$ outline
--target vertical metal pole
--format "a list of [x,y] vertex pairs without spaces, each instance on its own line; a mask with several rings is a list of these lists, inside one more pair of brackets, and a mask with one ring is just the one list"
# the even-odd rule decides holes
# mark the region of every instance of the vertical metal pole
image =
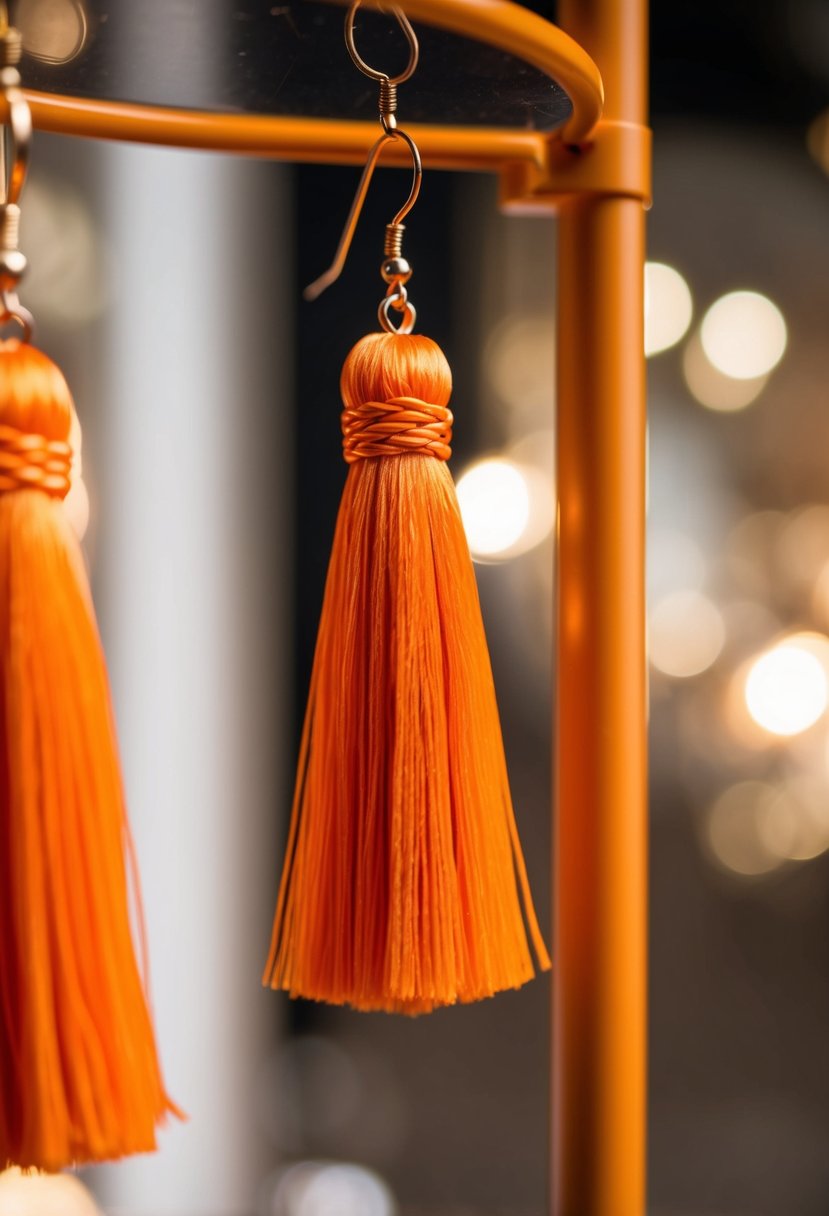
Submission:
[[[559,522],[556,871],[554,876],[556,908],[553,1061],[553,1216],[643,1216],[645,1205],[647,884],[645,612],[644,587],[645,461],[645,380],[643,346],[644,212],[633,198],[580,197],[562,207],[559,232],[558,441]],[[606,84],[606,119],[641,124],[646,122],[647,62],[647,0],[560,0],[559,23],[595,58]]]

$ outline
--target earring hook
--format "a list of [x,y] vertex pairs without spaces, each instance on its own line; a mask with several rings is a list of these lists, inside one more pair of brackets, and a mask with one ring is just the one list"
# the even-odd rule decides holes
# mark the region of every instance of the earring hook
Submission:
[[30,339],[33,323],[32,315],[18,302],[17,287],[26,269],[27,260],[18,247],[20,218],[19,198],[26,178],[32,134],[32,121],[28,103],[20,88],[20,76],[17,68],[22,52],[22,39],[18,30],[8,25],[6,5],[0,5],[0,18],[4,23],[0,29],[0,90],[8,106],[8,131],[5,124],[0,131],[0,328],[13,320],[21,326],[26,341]]
[[[0,31],[0,66],[3,76],[0,86],[7,102],[8,112],[9,167],[0,186],[0,206],[17,205],[26,178],[33,127],[29,105],[19,88],[20,79],[17,67],[22,51],[22,41],[19,31],[12,27],[6,26],[5,30]],[[4,141],[4,162],[6,149],[5,142],[7,133],[5,123],[1,134]]]
[[[412,157],[413,176],[409,197],[386,228],[381,276],[388,285],[388,290],[378,309],[378,318],[383,329],[392,333],[411,333],[417,313],[407,296],[406,284],[413,273],[402,253],[404,222],[419,196],[422,180],[422,163],[419,150],[413,139],[396,124],[397,86],[413,74],[419,61],[419,45],[417,37],[405,14],[396,4],[382,9],[395,17],[404,33],[409,45],[409,60],[405,69],[394,78],[373,68],[363,60],[356,48],[353,22],[362,0],[352,0],[345,20],[345,41],[353,62],[363,74],[379,83],[379,116],[382,132],[370,150],[332,264],[323,274],[306,288],[303,294],[306,300],[314,300],[339,277],[344,266],[376,166],[387,143],[402,138]],[[403,315],[396,326],[389,313],[391,307]]]
[[399,228],[417,200],[422,182],[422,164],[419,150],[411,137],[398,127],[392,132],[384,132],[375,143],[370,151],[335,255],[330,267],[303,291],[305,300],[313,301],[340,276],[344,267],[375,168],[385,145],[393,140],[402,139],[406,144],[412,156],[413,174],[412,185],[408,199],[397,213],[388,228]]

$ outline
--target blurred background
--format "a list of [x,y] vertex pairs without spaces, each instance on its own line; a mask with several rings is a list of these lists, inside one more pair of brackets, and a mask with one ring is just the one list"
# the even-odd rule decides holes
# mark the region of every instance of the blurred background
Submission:
[[[260,989],[325,571],[345,469],[340,456],[338,373],[347,349],[375,323],[382,228],[404,200],[409,181],[399,171],[378,172],[343,279],[313,306],[300,292],[331,261],[358,172],[38,136],[24,204],[23,245],[32,266],[22,297],[38,318],[40,342],[67,371],[83,427],[83,476],[70,505],[87,549],[110,666],[147,913],[155,1011],[170,1090],[192,1118],[162,1133],[161,1154],[68,1180],[0,1178],[0,1213],[105,1211],[133,1216],[542,1216],[547,1200],[549,978],[482,1004],[411,1020],[297,1004]],[[829,937],[829,8],[824,0],[727,0],[706,8],[680,0],[653,6],[652,106],[657,150],[646,284],[650,398],[649,562],[652,804],[650,1212],[657,1216],[824,1216],[829,1209]],[[555,317],[555,220],[499,216],[493,177],[429,172],[406,238],[421,329],[441,342],[455,371],[453,467],[479,579],[522,838],[542,919],[549,908]],[[106,57],[87,47],[127,99],[157,85],[167,103],[212,106],[246,74],[279,93],[264,47],[245,42],[247,7],[202,0],[198,45],[179,42],[191,4],[102,5],[111,21]],[[32,31],[27,80],[57,80],[95,31],[80,0],[19,0]],[[336,90],[339,112],[374,101],[342,53]],[[149,80],[139,52],[151,16],[169,29]],[[432,74],[440,108],[458,105],[457,79]],[[269,9],[289,29],[318,6],[298,3]],[[401,116],[423,86],[420,75],[401,94]],[[499,105],[482,56],[482,93]],[[527,5],[554,19],[553,4]]]

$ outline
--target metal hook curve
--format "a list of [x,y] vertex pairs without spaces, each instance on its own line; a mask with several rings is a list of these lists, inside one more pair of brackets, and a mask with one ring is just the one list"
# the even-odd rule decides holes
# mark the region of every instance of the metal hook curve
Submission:
[[29,154],[32,137],[32,120],[28,103],[20,88],[20,77],[17,66],[22,55],[22,38],[19,30],[8,25],[6,8],[4,4],[0,13],[0,68],[2,72],[0,88],[8,106],[8,117],[2,131],[2,149],[0,177],[0,206],[17,205],[27,174]]
[[340,276],[346,261],[358,220],[366,198],[373,174],[382,151],[387,143],[399,139],[405,142],[412,156],[413,178],[409,197],[393,219],[392,225],[400,225],[412,209],[419,195],[422,182],[422,163],[419,150],[413,139],[404,131],[399,128],[390,132],[384,132],[371,148],[333,260],[329,268],[303,291],[303,297],[309,301],[313,301]]
[[0,329],[13,322],[20,326],[23,333],[23,341],[27,343],[31,341],[34,328],[34,319],[30,311],[19,303],[16,292],[9,290],[3,290],[0,294]]
[[8,130],[10,138],[10,162],[6,181],[3,185],[2,205],[17,205],[27,175],[30,149],[33,129],[30,108],[22,92],[16,88],[10,88],[5,91],[8,105]]
[[397,85],[409,79],[417,68],[419,57],[419,44],[417,36],[405,13],[396,6],[389,6],[388,11],[398,22],[408,42],[410,54],[407,66],[401,73],[391,79],[387,73],[376,70],[364,61],[357,50],[354,29],[354,20],[362,0],[353,0],[346,17],[345,28],[345,38],[347,49],[356,67],[368,77],[379,82],[387,82],[391,85]]

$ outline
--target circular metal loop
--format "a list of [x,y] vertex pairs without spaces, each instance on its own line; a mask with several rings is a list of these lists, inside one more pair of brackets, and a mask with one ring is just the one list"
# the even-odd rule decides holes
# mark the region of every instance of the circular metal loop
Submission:
[[[384,331],[393,334],[411,334],[416,321],[416,310],[413,304],[409,301],[405,286],[401,283],[392,283],[389,293],[383,298],[378,308],[378,319]],[[390,314],[391,307],[403,314],[399,324],[395,325]]]
[[394,77],[373,68],[364,61],[357,50],[354,31],[354,22],[361,0],[353,0],[346,17],[345,28],[345,40],[348,51],[356,67],[370,79],[380,82],[386,82],[390,85],[397,85],[409,79],[417,68],[419,57],[419,43],[415,32],[404,12],[395,5],[389,5],[387,10],[398,22],[407,40],[410,52],[408,64],[402,72]]
[[27,344],[31,341],[34,329],[34,319],[31,313],[19,303],[16,293],[5,291],[0,294],[0,329],[13,322],[20,326],[23,332],[23,339]]

